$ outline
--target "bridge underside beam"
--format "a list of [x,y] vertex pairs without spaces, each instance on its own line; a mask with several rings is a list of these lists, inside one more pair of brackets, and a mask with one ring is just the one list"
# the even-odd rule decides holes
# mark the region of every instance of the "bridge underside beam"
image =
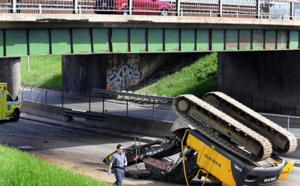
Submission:
[[54,29],[0,29],[0,57],[8,57],[33,55],[57,55],[80,54],[127,53],[152,53],[175,52],[202,52],[225,51],[251,51],[274,50],[299,50],[299,30],[269,30],[247,29],[179,29],[149,28],[72,28],[68,29],[64,28],[60,29]]

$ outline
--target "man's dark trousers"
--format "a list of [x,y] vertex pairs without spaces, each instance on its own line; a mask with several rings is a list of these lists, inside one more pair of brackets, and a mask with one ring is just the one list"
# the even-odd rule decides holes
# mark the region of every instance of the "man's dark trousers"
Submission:
[[121,186],[122,184],[122,183],[124,176],[124,169],[119,168],[115,168],[115,172],[116,182],[115,181],[114,185]]

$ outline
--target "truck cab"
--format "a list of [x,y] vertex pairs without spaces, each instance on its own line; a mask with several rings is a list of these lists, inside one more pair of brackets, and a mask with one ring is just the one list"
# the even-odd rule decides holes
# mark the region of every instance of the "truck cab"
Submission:
[[21,105],[19,101],[18,103],[18,98],[14,99],[8,91],[7,88],[7,83],[0,83],[0,120],[6,120],[8,119],[12,121],[18,121],[20,116]]

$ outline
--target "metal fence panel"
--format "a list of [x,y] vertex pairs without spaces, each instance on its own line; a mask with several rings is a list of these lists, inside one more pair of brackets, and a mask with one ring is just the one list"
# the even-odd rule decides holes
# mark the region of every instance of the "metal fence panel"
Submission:
[[0,13],[12,13],[12,0],[0,0]]
[[233,17],[248,18],[246,17],[252,18],[256,16],[256,0],[223,0],[222,11],[222,16],[225,17]]
[[219,13],[219,0],[210,0],[212,1],[204,0],[181,0],[180,3],[181,16],[187,15],[185,16],[195,16],[214,17],[218,17]]
[[74,10],[73,5],[73,1],[71,0],[17,0],[16,6],[17,12],[18,13],[25,13],[36,14],[40,13],[45,14],[72,14]]

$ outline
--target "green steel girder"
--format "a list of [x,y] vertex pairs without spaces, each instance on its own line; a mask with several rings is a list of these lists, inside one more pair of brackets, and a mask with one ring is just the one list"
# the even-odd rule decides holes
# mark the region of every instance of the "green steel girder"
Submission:
[[78,28],[62,29],[54,28],[52,29],[0,29],[0,57],[6,57],[44,55],[86,54],[115,53],[150,53],[173,52],[195,52],[230,51],[246,51],[269,50],[298,50],[300,46],[299,30],[285,30],[229,29],[185,29],[141,28]]

